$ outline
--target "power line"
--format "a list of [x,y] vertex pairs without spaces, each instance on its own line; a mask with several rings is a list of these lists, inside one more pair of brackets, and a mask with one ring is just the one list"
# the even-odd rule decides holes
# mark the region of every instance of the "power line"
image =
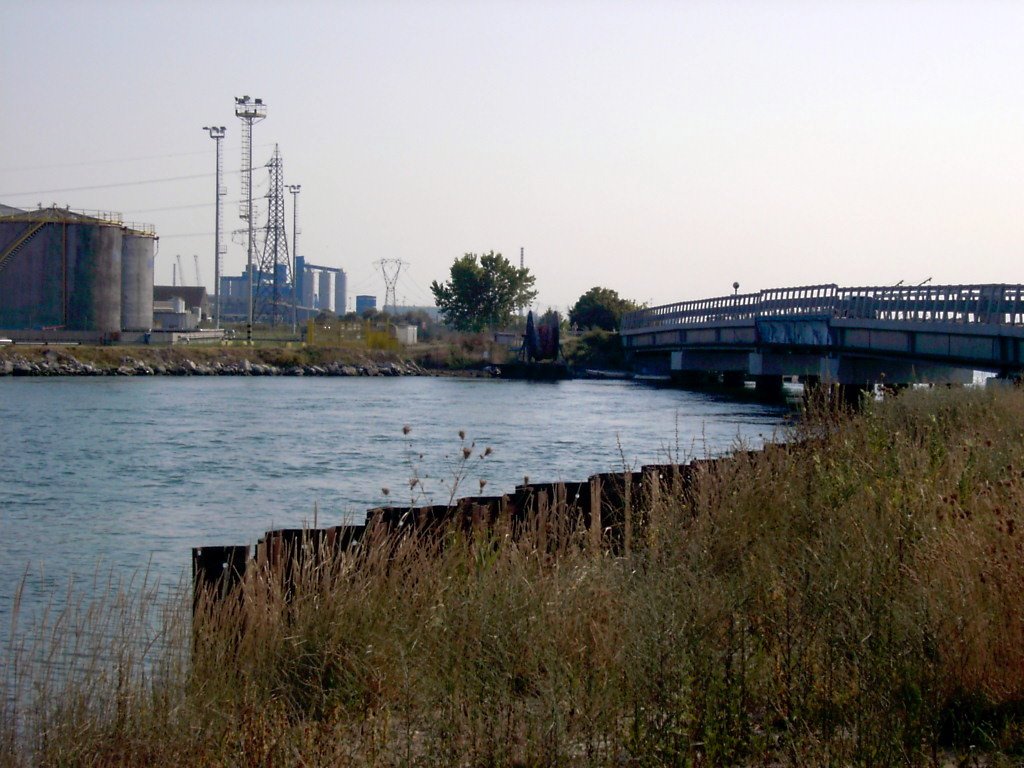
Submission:
[[410,282],[415,291],[423,298],[434,301],[432,292],[425,291],[413,277],[406,271],[404,278],[404,283],[408,286]]
[[[0,198],[11,197],[31,196],[35,195],[104,189],[142,185],[213,177],[216,173],[203,173],[170,177],[104,184],[54,189],[4,193],[0,191]],[[241,173],[241,170],[225,172],[233,174]]]
[[164,178],[115,183],[43,190],[4,193],[0,193],[0,197],[14,197],[56,193],[71,192],[132,186],[138,186],[147,184],[187,180],[213,177],[214,173],[204,173]]
[[[207,155],[209,151],[196,151],[177,153],[143,156],[127,158],[118,158],[102,160],[32,166],[0,168],[0,172],[19,172],[89,166],[144,161],[142,160],[175,158],[188,156]],[[264,147],[273,146],[273,143],[258,145]]]
[[[209,208],[212,206],[208,201],[203,203],[190,204],[155,208],[143,209],[138,209],[122,211],[123,214],[131,214],[157,212],[191,209],[204,208]],[[228,201],[232,204],[238,204],[238,200]]]
[[204,232],[184,233],[165,235],[159,235],[160,239],[182,238],[206,236],[211,236],[216,234],[212,231]]

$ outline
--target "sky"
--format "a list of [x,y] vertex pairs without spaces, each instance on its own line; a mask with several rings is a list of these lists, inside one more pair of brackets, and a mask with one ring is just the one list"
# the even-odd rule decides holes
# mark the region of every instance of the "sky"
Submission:
[[[770,0],[719,2],[420,0],[102,2],[98,0],[0,0],[0,203],[18,207],[55,204],[121,212],[126,220],[155,224],[159,239],[155,281],[169,285],[176,255],[183,258],[187,283],[213,281],[215,145],[202,126],[224,125],[224,274],[241,274],[247,259],[240,204],[241,125],[234,115],[234,96],[262,97],[268,117],[253,127],[255,207],[266,217],[267,161],[279,145],[286,184],[300,184],[298,252],[311,262],[345,269],[350,293],[385,294],[380,259],[399,259],[398,304],[433,304],[429,283],[445,280],[456,257],[495,250],[517,263],[521,247],[539,293],[536,307],[564,310],[593,285],[654,305],[740,292],[811,284],[1024,283],[1024,2]],[[287,232],[292,241],[292,196],[286,194]]]

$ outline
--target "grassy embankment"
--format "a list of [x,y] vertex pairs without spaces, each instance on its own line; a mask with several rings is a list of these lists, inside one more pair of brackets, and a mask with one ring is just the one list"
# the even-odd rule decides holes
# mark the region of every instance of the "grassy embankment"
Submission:
[[[630,553],[618,558],[568,541],[555,556],[501,535],[435,551],[409,540],[394,550],[369,546],[358,565],[348,560],[303,575],[289,603],[274,584],[250,580],[241,601],[190,631],[186,600],[149,639],[145,658],[129,639],[146,627],[138,598],[111,599],[91,616],[50,621],[52,637],[77,647],[83,678],[61,687],[32,670],[27,653],[7,656],[22,697],[2,711],[1,763],[33,765],[931,765],[979,753],[983,765],[1017,765],[1024,749],[1024,551],[1020,518],[1024,503],[1024,392],[911,391],[853,418],[820,411],[797,430],[800,444],[719,464],[690,501],[649,509],[649,526]],[[102,672],[104,655],[119,662]]]

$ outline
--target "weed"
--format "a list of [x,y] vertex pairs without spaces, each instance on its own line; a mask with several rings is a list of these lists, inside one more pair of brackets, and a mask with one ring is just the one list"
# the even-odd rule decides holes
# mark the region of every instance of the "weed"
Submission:
[[[631,548],[613,556],[527,527],[515,539],[503,524],[467,537],[460,529],[388,540],[379,531],[328,562],[304,559],[287,591],[267,570],[248,571],[237,599],[199,608],[191,622],[190,600],[159,604],[150,590],[116,589],[102,605],[51,612],[38,641],[6,653],[0,700],[0,764],[290,765],[930,765],[987,755],[992,765],[1011,764],[1024,748],[1024,548],[1019,518],[1024,504],[1024,392],[960,391],[910,392],[851,414],[828,402],[814,403],[786,445],[699,466],[685,492],[671,485],[643,497]],[[463,434],[452,460],[452,496],[485,455]]]

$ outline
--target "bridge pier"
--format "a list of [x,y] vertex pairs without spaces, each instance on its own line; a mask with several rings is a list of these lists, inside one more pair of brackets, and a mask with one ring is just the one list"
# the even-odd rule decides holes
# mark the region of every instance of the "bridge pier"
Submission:
[[783,376],[779,375],[759,375],[754,377],[755,385],[755,390],[759,396],[764,398],[777,399],[782,397],[783,393]]
[[724,387],[738,389],[744,387],[746,378],[744,371],[737,371],[731,370],[722,372],[722,383]]

